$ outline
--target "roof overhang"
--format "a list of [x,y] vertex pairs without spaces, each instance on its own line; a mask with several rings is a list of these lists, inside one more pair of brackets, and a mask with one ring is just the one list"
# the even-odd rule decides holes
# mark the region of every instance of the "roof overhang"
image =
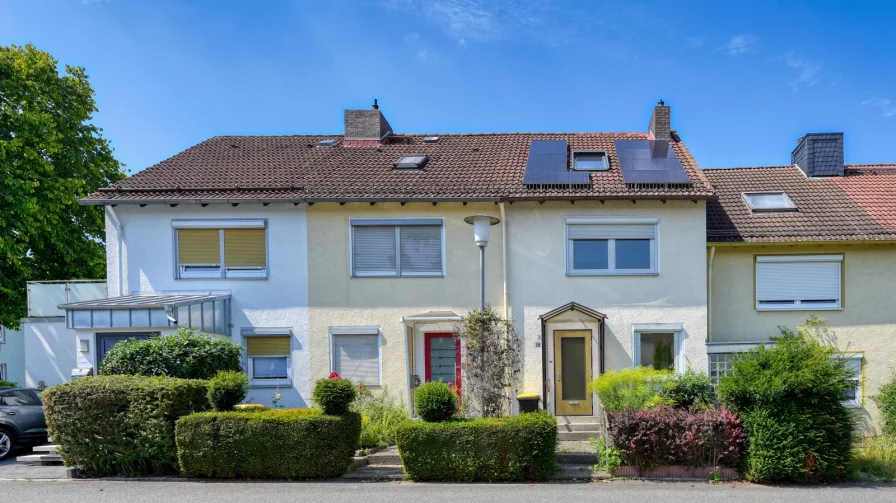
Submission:
[[199,293],[195,294],[137,295],[115,297],[57,305],[65,311],[66,327],[72,329],[125,329],[136,328],[161,329],[174,327],[185,328],[226,335],[230,335],[230,294]]
[[417,323],[459,322],[463,321],[463,317],[460,315],[452,311],[429,311],[427,312],[401,318],[402,323],[412,324]]

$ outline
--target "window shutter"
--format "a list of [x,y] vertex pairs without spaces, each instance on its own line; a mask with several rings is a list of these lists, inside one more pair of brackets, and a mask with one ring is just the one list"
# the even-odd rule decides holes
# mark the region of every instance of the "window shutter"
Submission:
[[266,336],[264,337],[246,337],[247,347],[247,355],[251,357],[254,356],[269,356],[290,355],[290,336]]
[[362,273],[397,273],[396,240],[396,234],[395,227],[389,226],[356,226],[352,228],[353,234],[352,257],[355,274]]
[[757,261],[757,300],[761,302],[766,301],[809,301],[832,300],[839,302],[841,293],[840,273],[841,261],[775,262],[767,262]]
[[655,239],[656,224],[620,224],[616,225],[602,224],[569,224],[568,231],[568,239]]
[[357,384],[376,385],[380,383],[379,372],[379,351],[377,335],[333,335],[334,369],[341,377],[349,379]]
[[180,265],[220,265],[220,231],[217,229],[178,229],[178,257]]
[[401,258],[400,265],[402,274],[409,273],[442,273],[442,245],[441,241],[442,231],[441,226],[401,226],[400,231],[400,248]]
[[224,254],[226,267],[266,267],[266,254],[265,229],[224,229]]

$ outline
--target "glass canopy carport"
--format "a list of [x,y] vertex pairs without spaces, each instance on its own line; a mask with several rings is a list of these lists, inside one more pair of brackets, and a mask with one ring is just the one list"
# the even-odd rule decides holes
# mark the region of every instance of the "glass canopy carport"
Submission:
[[66,327],[72,329],[163,328],[168,327],[186,328],[230,336],[230,294],[210,294],[140,295],[116,297],[58,305],[59,309],[65,310]]

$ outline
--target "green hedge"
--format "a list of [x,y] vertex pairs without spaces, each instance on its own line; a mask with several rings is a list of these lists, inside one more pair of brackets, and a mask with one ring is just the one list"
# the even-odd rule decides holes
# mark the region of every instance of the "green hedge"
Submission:
[[340,416],[326,415],[319,409],[275,410],[249,412],[206,412],[183,417],[177,423],[176,430],[177,448],[182,474],[193,477],[279,479],[303,479],[337,477],[348,469],[359,440],[361,429],[361,416],[355,413],[348,413]]
[[883,423],[882,428],[883,433],[892,439],[896,439],[896,376],[883,386],[882,386],[878,394],[873,397],[873,399],[881,411]]
[[349,380],[338,377],[338,374],[333,373],[329,379],[321,379],[316,382],[312,394],[312,401],[327,414],[340,415],[348,411],[350,405],[357,397],[357,392],[353,383]]
[[448,481],[514,481],[547,480],[556,469],[557,428],[555,419],[545,412],[538,412],[507,418],[457,419],[434,423],[419,421],[409,422],[398,429],[397,443],[405,471],[413,480]]
[[146,340],[130,339],[114,345],[106,355],[100,365],[100,375],[129,375],[162,376],[189,379],[212,379],[219,371],[241,371],[241,347],[220,336],[203,335],[192,330],[180,328],[176,335],[159,336]]
[[212,410],[223,411],[231,410],[247,396],[249,389],[249,380],[246,373],[235,371],[222,371],[208,381],[208,391],[207,396]]
[[99,376],[85,378],[52,387],[43,392],[43,402],[50,437],[60,446],[60,453],[67,466],[78,466],[86,476],[127,476],[172,474],[177,472],[177,454],[174,439],[174,425],[177,418],[195,411],[203,411],[209,408],[206,381],[158,377],[126,376]]

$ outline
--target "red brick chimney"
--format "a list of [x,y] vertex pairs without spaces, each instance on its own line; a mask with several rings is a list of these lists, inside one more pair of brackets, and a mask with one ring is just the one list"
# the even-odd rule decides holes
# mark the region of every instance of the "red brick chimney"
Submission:
[[665,105],[663,100],[660,100],[655,108],[650,120],[648,131],[653,138],[657,140],[669,140],[672,138],[671,133],[671,114],[670,107]]

